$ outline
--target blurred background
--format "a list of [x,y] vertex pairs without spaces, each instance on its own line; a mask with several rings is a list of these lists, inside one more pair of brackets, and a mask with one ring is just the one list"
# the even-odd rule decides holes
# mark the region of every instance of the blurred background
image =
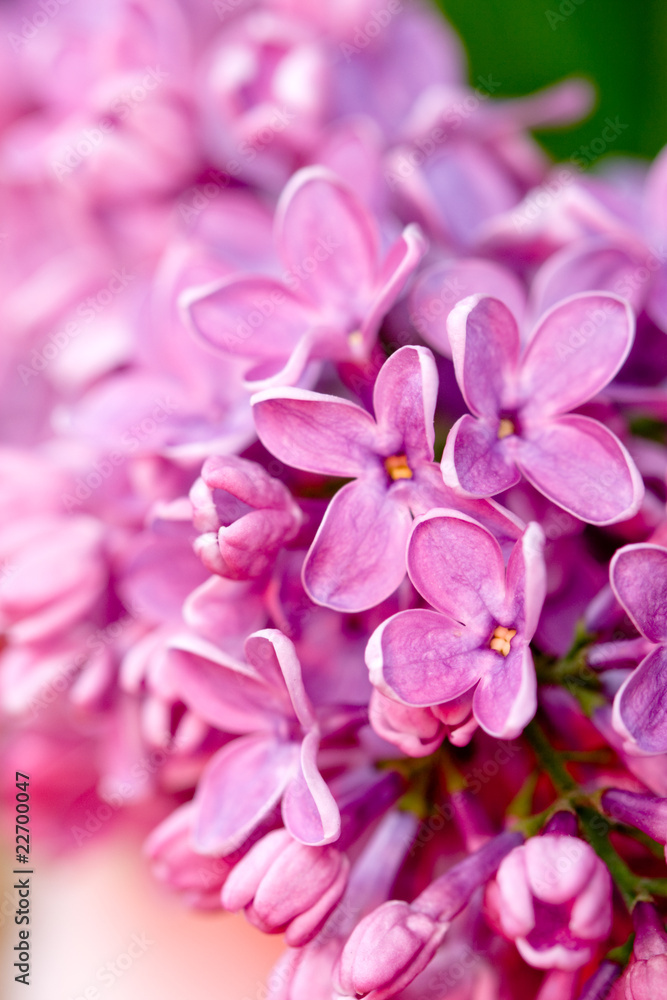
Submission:
[[460,33],[469,55],[472,82],[491,73],[501,86],[496,96],[510,96],[527,93],[571,74],[584,75],[597,87],[598,104],[592,115],[577,127],[556,132],[538,133],[538,138],[555,157],[565,160],[600,133],[608,116],[625,126],[613,151],[653,158],[667,141],[667,4],[662,0],[521,0],[440,0],[438,5]]
[[[117,834],[50,867],[44,863],[34,881],[39,959],[31,1000],[92,999],[99,969],[123,954],[135,932],[158,941],[127,974],[110,982],[115,1000],[156,997],[165,1000],[194,996],[263,1000],[262,982],[282,948],[280,939],[262,937],[239,917],[191,915],[179,908],[179,902],[152,884],[139,856],[139,844]],[[571,75],[585,75],[596,88],[598,99],[593,113],[577,127],[541,133],[537,137],[556,159],[567,160],[600,135],[608,119],[618,123],[619,135],[612,152],[653,158],[667,141],[667,4],[661,0],[440,0],[439,6],[458,31],[469,53],[471,83],[491,77],[499,88],[493,95],[500,98],[525,94]],[[1,923],[3,999],[25,994],[11,979],[11,921],[3,909]],[[0,895],[4,903],[11,884],[5,876]],[[9,871],[9,863],[2,863],[3,874]],[[106,986],[97,995],[108,996]]]

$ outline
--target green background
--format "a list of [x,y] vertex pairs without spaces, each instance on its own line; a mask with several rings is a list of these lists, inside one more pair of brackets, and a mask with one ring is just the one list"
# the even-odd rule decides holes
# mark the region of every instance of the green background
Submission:
[[[462,37],[469,56],[471,81],[491,74],[503,85],[494,97],[521,95],[571,75],[584,75],[597,87],[598,104],[587,120],[571,129],[537,133],[540,140],[558,159],[567,159],[578,147],[600,136],[607,116],[628,126],[613,145],[613,153],[633,153],[652,158],[667,142],[667,0],[584,0],[577,5],[573,0],[438,0],[438,4]],[[545,12],[565,16],[552,27]]]

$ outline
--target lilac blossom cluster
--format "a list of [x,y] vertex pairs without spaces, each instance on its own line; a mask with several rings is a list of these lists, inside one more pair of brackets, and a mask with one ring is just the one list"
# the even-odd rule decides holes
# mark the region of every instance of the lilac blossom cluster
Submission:
[[62,852],[128,820],[146,833],[146,863],[192,907],[235,911],[288,945],[266,988],[271,1000],[330,1000],[332,995],[380,1000],[656,1000],[667,995],[665,846],[667,838],[667,153],[646,167],[617,158],[595,173],[553,166],[527,130],[575,122],[592,104],[588,85],[572,79],[529,97],[509,99],[493,76],[468,84],[462,45],[439,14],[414,2],[319,4],[311,0],[109,0],[40,4],[9,0],[0,9],[9,56],[0,63],[1,510],[0,573],[2,760],[32,774],[38,836]]

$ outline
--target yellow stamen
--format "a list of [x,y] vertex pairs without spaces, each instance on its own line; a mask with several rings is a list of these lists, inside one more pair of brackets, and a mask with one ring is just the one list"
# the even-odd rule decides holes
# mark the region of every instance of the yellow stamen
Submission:
[[409,466],[405,455],[394,455],[385,459],[384,464],[386,470],[392,480],[405,479],[410,479],[413,475],[412,471]]
[[359,329],[348,334],[347,338],[350,350],[353,357],[358,358],[362,357],[364,353],[364,344],[363,335]]
[[508,655],[510,651],[510,646],[511,640],[516,634],[516,630],[507,628],[499,625],[494,631],[493,635],[490,642],[490,648],[500,653],[504,656]]
[[515,427],[512,421],[507,418],[502,418],[500,421],[497,433],[497,438],[502,439],[515,433]]

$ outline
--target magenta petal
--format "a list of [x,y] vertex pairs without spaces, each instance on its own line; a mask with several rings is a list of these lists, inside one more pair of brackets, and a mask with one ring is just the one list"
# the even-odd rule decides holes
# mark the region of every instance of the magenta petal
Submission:
[[624,239],[594,236],[577,240],[551,256],[539,270],[532,283],[532,301],[534,313],[538,316],[575,293],[627,289],[626,296],[636,312],[640,311],[648,289],[645,283],[637,283],[635,275],[646,253],[639,242]]
[[290,354],[302,335],[312,326],[314,317],[305,302],[296,296],[277,280],[267,277],[250,275],[229,278],[212,286],[192,289],[182,296],[182,305],[187,311],[195,331],[209,345],[231,354],[259,358],[283,357]]
[[632,310],[626,301],[615,295],[594,293],[573,296],[555,306],[543,317],[532,335],[522,361],[520,373],[520,395],[523,417],[528,420],[555,414],[561,414],[581,405],[602,390],[620,369],[632,345],[635,326]]
[[301,666],[293,642],[277,629],[266,629],[253,634],[246,640],[245,649],[248,660],[255,668],[263,672],[268,668],[271,674],[280,672],[290,696],[296,717],[304,728],[315,726],[315,718],[313,708],[304,688]]
[[543,555],[545,538],[542,528],[535,522],[531,522],[526,529],[521,538],[514,546],[508,562],[507,573],[507,590],[506,609],[507,627],[515,628],[527,642],[531,640],[537,627],[546,594],[546,569]]
[[278,459],[293,467],[322,474],[357,478],[374,465],[380,465],[374,454],[376,427],[371,416],[359,406],[340,398],[304,390],[283,388],[266,390],[253,396],[251,400],[257,433],[265,447]]
[[473,696],[473,713],[482,729],[494,737],[510,739],[518,736],[533,717],[537,707],[537,685],[532,655],[528,646],[512,647],[506,657],[495,653],[492,668],[486,670]]
[[378,449],[386,456],[404,449],[409,465],[433,461],[434,435],[434,418],[438,387],[438,374],[433,356],[428,348],[411,346],[405,346],[396,351],[385,363],[379,373],[374,387],[373,404],[378,427]]
[[505,574],[503,557],[498,542],[489,531],[467,516],[454,511],[434,510],[416,519],[410,536],[407,561],[409,575],[416,588],[432,606],[452,618],[485,633],[502,607],[505,596]]
[[[387,689],[406,704],[418,706],[434,705],[456,698],[472,687],[479,678],[487,660],[487,652],[479,650],[480,635],[476,629],[468,628],[430,610],[416,609],[400,612],[387,620],[373,633],[367,645],[365,656],[372,683],[381,690]],[[496,655],[489,649],[489,656]]]
[[411,516],[408,508],[394,499],[378,479],[364,479],[345,485],[332,499],[304,563],[303,580],[307,592],[314,602],[338,611],[357,612],[373,607],[391,595],[403,580],[406,570],[406,547],[411,524]]
[[628,678],[617,693],[614,704],[614,728],[619,729],[616,719],[620,721],[642,752],[649,754],[662,754],[667,752],[667,647],[661,646],[652,651]]
[[577,517],[592,524],[605,525],[629,518],[637,512],[644,495],[643,480],[627,451],[615,435],[599,422],[585,416],[570,414],[557,417],[523,439],[517,439],[516,460],[526,478],[549,499]]
[[521,475],[515,464],[508,442],[510,438],[499,440],[495,428],[482,419],[477,419],[465,413],[452,427],[447,437],[441,464],[443,479],[447,486],[460,490],[470,497],[486,498],[510,488],[521,480]]
[[378,250],[376,226],[365,207],[336,175],[322,167],[308,167],[294,175],[282,193],[276,213],[276,235],[278,247],[285,267],[303,281],[303,292],[312,301],[336,308],[348,314],[358,299],[366,298],[375,281],[378,264]]
[[410,224],[390,248],[377,280],[377,291],[366,315],[362,328],[363,339],[366,343],[377,330],[384,316],[400,294],[408,279],[418,265],[429,245],[417,224]]
[[610,564],[610,581],[616,597],[628,613],[638,630],[651,641],[659,644],[667,642],[667,549],[651,544],[642,543],[625,546],[616,552]]
[[286,788],[282,804],[282,815],[285,826],[292,836],[302,843],[314,846],[330,843],[340,836],[340,815],[338,807],[328,787],[321,776],[317,767],[317,755],[319,747],[319,735],[315,732],[310,732],[303,740],[300,756],[300,766]]
[[239,847],[256,826],[271,810],[279,800],[298,764],[299,744],[281,742],[270,736],[252,735],[235,740],[217,752],[208,763],[200,778],[195,796],[197,815],[193,836],[195,850],[205,854],[226,854]]
[[165,696],[182,701],[202,719],[224,732],[242,734],[254,730],[269,730],[272,713],[289,711],[289,703],[283,691],[274,684],[269,687],[259,677],[244,673],[244,664],[237,664],[219,650],[217,646],[197,636],[176,637],[167,650],[157,676],[160,690]]
[[511,405],[519,353],[520,339],[516,320],[502,301],[487,296],[473,295],[460,302],[449,315],[447,328],[457,380],[469,409],[476,415],[495,419],[504,405]]
[[452,353],[447,332],[447,318],[456,304],[470,295],[481,294],[498,299],[506,305],[514,316],[520,319],[525,311],[525,293],[520,282],[513,272],[496,263],[479,258],[468,258],[460,260],[441,261],[428,268],[419,276],[410,294],[410,320],[428,344],[441,354],[451,358]]

